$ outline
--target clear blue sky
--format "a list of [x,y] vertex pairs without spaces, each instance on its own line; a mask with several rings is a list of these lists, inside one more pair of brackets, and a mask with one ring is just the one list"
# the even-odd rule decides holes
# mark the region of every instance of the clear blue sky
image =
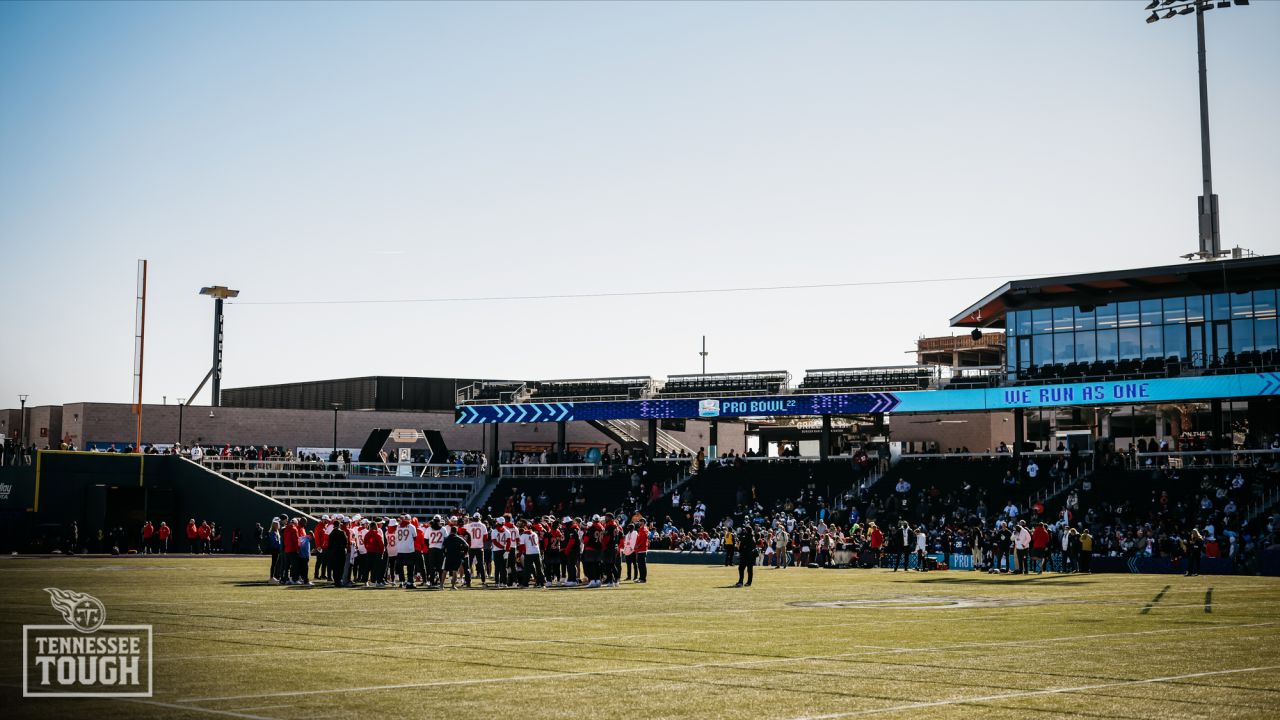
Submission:
[[[667,289],[1074,272],[1168,263],[1196,247],[1194,197],[1200,192],[1194,17],[1147,25],[1141,0],[1112,2],[686,3],[0,3],[0,256],[6,321],[0,358],[0,408],[26,391],[34,404],[130,400],[135,259],[151,260],[146,399],[188,395],[209,365],[211,307],[196,291],[209,283],[239,288],[245,301],[408,298]],[[936,284],[683,297],[384,305],[228,306],[225,387],[368,374],[539,378],[697,371],[699,336],[709,335],[709,371],[903,363],[917,335],[949,332],[946,320],[999,283],[983,280]],[[1208,15],[1214,164],[1224,244],[1280,252],[1280,82],[1280,3],[1257,2]]]

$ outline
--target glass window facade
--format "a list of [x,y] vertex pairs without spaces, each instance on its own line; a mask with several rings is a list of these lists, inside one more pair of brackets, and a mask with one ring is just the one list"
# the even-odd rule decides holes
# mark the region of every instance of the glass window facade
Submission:
[[1010,311],[1005,329],[1019,341],[1009,343],[1008,369],[1028,370],[1047,365],[1091,364],[1128,360],[1167,359],[1203,367],[1227,354],[1280,352],[1280,300],[1275,289],[1160,298],[1092,306]]

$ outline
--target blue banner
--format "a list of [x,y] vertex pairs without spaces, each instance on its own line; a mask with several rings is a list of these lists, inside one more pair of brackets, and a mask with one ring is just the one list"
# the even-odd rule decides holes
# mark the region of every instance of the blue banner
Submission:
[[1025,386],[987,389],[790,395],[657,399],[623,401],[465,405],[456,407],[457,424],[580,421],[591,420],[843,415],[856,414],[973,411],[1077,405],[1106,405],[1237,398],[1280,395],[1280,373],[1256,373],[1248,374]]

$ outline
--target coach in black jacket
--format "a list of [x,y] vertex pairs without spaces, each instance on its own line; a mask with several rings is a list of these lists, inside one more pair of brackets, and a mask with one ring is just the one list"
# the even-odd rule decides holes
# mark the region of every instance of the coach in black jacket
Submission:
[[345,519],[339,518],[328,538],[328,543],[325,554],[329,562],[330,574],[335,586],[344,586],[349,585],[343,575],[349,548]]

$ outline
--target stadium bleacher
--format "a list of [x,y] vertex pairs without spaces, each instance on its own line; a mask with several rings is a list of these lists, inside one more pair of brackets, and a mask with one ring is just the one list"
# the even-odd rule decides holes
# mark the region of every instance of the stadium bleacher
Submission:
[[756,394],[770,395],[786,392],[790,381],[790,373],[785,371],[759,371],[753,372],[718,373],[679,375],[669,375],[659,394],[665,396],[718,395],[725,396]]
[[653,383],[652,377],[631,377],[539,381],[532,384],[532,392],[531,401],[536,402],[551,400],[617,400],[640,399],[648,395]]
[[420,516],[446,512],[465,505],[481,481],[477,466],[451,465],[351,465],[283,460],[248,460],[205,457],[200,464],[245,486],[316,517],[327,512],[358,513],[368,517],[394,516],[404,513]]
[[928,366],[908,365],[910,366],[896,366],[806,370],[806,375],[798,387],[800,391],[868,390],[917,390],[929,388],[933,372]]

